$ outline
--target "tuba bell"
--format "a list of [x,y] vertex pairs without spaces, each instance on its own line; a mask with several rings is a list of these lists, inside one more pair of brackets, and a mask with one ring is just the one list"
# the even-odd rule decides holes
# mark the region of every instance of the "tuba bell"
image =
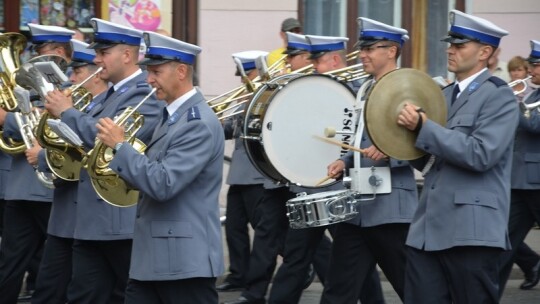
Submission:
[[[105,201],[113,206],[122,207],[128,207],[137,203],[140,192],[129,185],[112,170],[108,167],[113,157],[112,149],[108,147],[97,139],[94,148],[89,152],[83,162],[91,179],[92,184],[97,194]],[[146,145],[134,136],[144,123],[144,116],[140,114],[137,110],[143,103],[155,93],[156,88],[153,88],[146,97],[134,107],[129,107],[119,116],[114,119],[115,124],[125,127],[125,140],[129,143],[140,153],[145,153]]]
[[[26,39],[22,34],[16,33],[6,33],[4,34],[0,34],[0,107],[7,111],[13,111],[18,107],[18,103],[14,94],[15,84],[15,72],[19,69],[20,65],[19,55],[24,49],[26,45]],[[10,139],[4,139],[3,135],[3,131],[0,127],[0,150],[9,154],[15,154],[22,153],[25,148],[24,143],[14,141]]]

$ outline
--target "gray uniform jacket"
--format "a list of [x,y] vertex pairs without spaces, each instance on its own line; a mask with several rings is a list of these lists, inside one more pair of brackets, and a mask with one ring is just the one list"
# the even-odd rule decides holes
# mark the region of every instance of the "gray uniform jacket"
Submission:
[[[82,240],[107,240],[128,239],[132,238],[136,207],[116,207],[109,204],[98,197],[91,184],[90,178],[86,170],[82,168],[78,185],[77,202],[77,218],[74,238]],[[61,119],[80,136],[86,149],[90,149],[94,146],[97,130],[95,126],[99,118],[106,117],[112,118],[123,113],[128,106],[136,106],[151,90],[146,81],[146,73],[144,72],[125,84],[117,90],[104,102],[95,104],[87,114],[72,108],[63,113]],[[152,96],[138,110],[145,118],[145,122],[136,137],[148,144],[152,131],[155,127],[163,105]]]
[[[364,227],[369,227],[392,223],[410,223],[414,213],[418,205],[418,196],[414,174],[412,168],[407,161],[395,160],[395,159],[375,161],[368,158],[361,158],[361,167],[390,167],[391,175],[391,193],[387,194],[378,194],[374,200],[361,202],[357,208],[359,212],[358,217],[348,222]],[[345,162],[346,168],[352,168],[354,164],[353,161],[353,152],[350,151],[341,158]],[[362,137],[361,148],[367,148],[373,144],[365,131]],[[368,197],[371,195],[363,196],[363,198]]]
[[217,277],[224,272],[224,263],[218,200],[222,179],[224,148],[224,140],[223,129],[215,114],[206,103],[201,93],[197,92],[177,109],[169,119],[156,129],[145,155],[140,155],[130,146],[123,145],[117,152],[109,166],[123,178],[141,191],[136,219],[131,260],[130,277],[137,280],[174,280],[198,277]]
[[[78,181],[66,181],[59,178],[55,178],[54,183],[55,188],[53,191],[53,196],[52,205],[47,228],[47,233],[54,236],[65,238],[73,238],[76,219],[76,207],[77,189]],[[53,172],[49,168],[46,159],[46,149],[43,149],[39,152],[38,157],[39,171],[49,173]]]
[[[512,152],[519,111],[512,91],[501,79],[494,77],[490,78],[489,72],[485,71],[472,81],[451,106],[452,85],[442,90],[447,101],[448,115],[446,127],[441,126],[430,120],[426,121],[420,131],[415,146],[435,156],[435,161],[431,169],[425,176],[424,186],[418,207],[409,230],[407,245],[428,251],[442,250],[458,246],[485,246],[509,249],[510,245],[507,234],[510,200],[510,183]],[[411,163],[421,171],[429,155]]]
[[[531,113],[530,118],[526,118],[522,115],[520,115],[518,127],[516,131],[515,138],[513,156],[511,182],[512,180],[512,189],[540,189],[540,112],[534,109]],[[524,102],[527,104],[533,103],[540,100],[540,89],[536,89]]]
[[[266,179],[254,166],[247,155],[243,141],[240,137],[242,134],[241,130],[244,115],[238,115],[234,117],[226,119],[223,124],[225,139],[234,139],[234,149],[226,183],[232,185],[246,185],[263,184]],[[246,107],[239,107],[237,110],[238,112]]]
[[[42,184],[39,180],[33,168],[28,162],[24,153],[20,153],[12,156],[11,171],[12,172],[6,182],[5,193],[5,200],[22,200],[44,202],[51,202],[53,191]],[[20,131],[15,119],[14,113],[8,112],[3,126],[4,130],[4,137],[21,141],[22,139]]]
[[0,152],[0,199],[4,199],[7,180],[9,176],[11,166],[12,156],[8,154],[1,151]]

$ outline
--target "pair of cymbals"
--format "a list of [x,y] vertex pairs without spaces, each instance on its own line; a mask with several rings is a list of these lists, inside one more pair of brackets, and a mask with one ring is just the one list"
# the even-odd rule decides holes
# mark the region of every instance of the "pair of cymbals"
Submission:
[[397,69],[387,74],[377,81],[366,101],[364,111],[365,128],[374,145],[382,152],[392,158],[403,160],[412,160],[423,156],[425,152],[416,148],[415,145],[417,134],[397,124],[398,116],[406,102],[413,104],[423,109],[429,119],[441,125],[445,125],[447,118],[447,107],[445,99],[440,88],[430,76],[423,72],[413,69]]

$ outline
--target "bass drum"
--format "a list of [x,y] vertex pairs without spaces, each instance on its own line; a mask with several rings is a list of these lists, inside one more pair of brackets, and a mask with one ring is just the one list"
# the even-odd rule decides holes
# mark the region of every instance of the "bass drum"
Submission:
[[[299,75],[289,74],[275,78],[264,84],[257,90],[246,111],[244,122],[244,140],[246,151],[253,164],[261,173],[277,183],[297,185],[310,188],[324,187],[334,183],[330,181],[318,185],[319,181],[327,176],[327,166],[347,152],[339,146],[330,144],[320,140],[315,136],[324,136],[324,129],[328,127],[354,132],[355,126],[354,120],[356,116],[354,112],[355,94],[346,84],[339,82],[330,76],[317,74],[307,75]],[[350,144],[353,139],[351,135],[340,135],[335,138],[345,144]]]

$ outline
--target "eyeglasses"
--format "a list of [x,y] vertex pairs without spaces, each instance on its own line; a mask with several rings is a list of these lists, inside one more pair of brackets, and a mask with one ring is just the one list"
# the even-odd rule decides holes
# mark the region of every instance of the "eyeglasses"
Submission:
[[376,49],[381,48],[386,48],[393,47],[390,45],[378,45],[376,46],[370,46],[362,47],[358,50],[361,52],[370,53]]

